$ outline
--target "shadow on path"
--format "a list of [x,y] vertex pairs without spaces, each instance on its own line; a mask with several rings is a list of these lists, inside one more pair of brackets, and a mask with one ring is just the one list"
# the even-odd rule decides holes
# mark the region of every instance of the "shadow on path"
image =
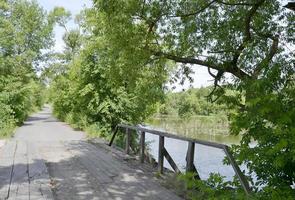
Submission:
[[[163,187],[153,178],[153,174],[129,167],[123,160],[115,159],[113,152],[103,148],[99,148],[86,142],[70,142],[65,144],[67,152],[58,151],[58,146],[56,152],[52,152],[52,158],[49,154],[47,161],[47,165],[49,173],[52,178],[53,190],[54,198],[58,200],[69,199],[76,199],[80,200],[97,199],[111,200],[115,199],[126,200],[151,199],[160,200],[165,199],[174,200],[181,199],[171,191],[170,191]],[[57,161],[55,160],[56,156],[67,158]]]
[[131,164],[115,155],[117,151],[102,144],[97,147],[85,141],[85,133],[74,130],[65,123],[60,122],[51,115],[51,111],[49,107],[45,107],[42,111],[29,117],[24,126],[20,127],[15,133],[15,137],[6,144],[0,151],[0,199],[6,199],[8,195],[11,199],[36,199],[40,200],[44,199],[69,200],[111,200],[115,199],[126,200],[146,199],[165,200],[163,199],[176,200],[180,198],[170,191],[160,185],[152,173],[129,165]]

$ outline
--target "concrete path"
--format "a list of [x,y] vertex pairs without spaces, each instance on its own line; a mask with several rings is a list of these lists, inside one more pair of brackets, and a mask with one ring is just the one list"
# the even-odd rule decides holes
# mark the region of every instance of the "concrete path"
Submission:
[[121,159],[115,151],[102,143],[94,146],[86,141],[85,134],[80,131],[75,131],[66,124],[59,121],[52,117],[50,107],[45,107],[42,111],[30,117],[16,132],[14,138],[6,142],[4,146],[0,148],[0,200],[4,199],[15,200],[40,200],[44,199],[71,200],[92,200],[96,199],[107,200],[112,199],[119,200],[152,199],[159,200],[164,199],[174,200],[181,199],[170,191],[162,186],[147,172],[141,168],[132,167],[128,162]]

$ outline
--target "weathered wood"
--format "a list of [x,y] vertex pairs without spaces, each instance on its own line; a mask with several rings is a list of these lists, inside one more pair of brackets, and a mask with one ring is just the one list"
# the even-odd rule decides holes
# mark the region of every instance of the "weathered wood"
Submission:
[[194,179],[196,179],[201,180],[201,179],[197,170],[197,169],[193,163],[193,167],[192,165],[193,169],[192,171],[194,174]]
[[9,191],[9,195],[8,199],[26,199],[22,197],[27,197],[29,200],[29,188],[30,190],[29,183],[29,178],[28,163],[28,159],[27,154],[28,156],[27,147],[27,143],[22,141],[17,141],[17,146],[14,160],[13,173],[11,179],[10,187]]
[[186,168],[186,172],[190,172],[194,173],[194,178],[200,180],[201,180],[201,179],[197,170],[194,164],[194,157],[195,147],[195,143],[193,143],[189,142],[188,144],[188,148],[186,158],[187,165]]
[[11,182],[11,177],[13,176],[13,172],[14,160],[17,147],[16,141],[8,141],[0,150],[1,150],[0,153],[0,199],[7,199],[9,195],[10,184]]
[[[126,200],[131,198],[136,199],[166,200],[169,199],[178,200],[182,199],[169,190],[162,186],[159,182],[152,178],[152,173],[144,167],[140,169],[135,169],[139,164],[127,163],[123,152],[110,148],[102,141],[96,146],[90,144],[87,142],[76,137],[78,133],[63,123],[59,122],[52,122],[50,116],[50,111],[43,111],[34,118],[35,121],[31,121],[29,126],[24,126],[18,129],[14,139],[10,140],[5,146],[0,148],[0,199],[15,200],[49,200],[53,199],[49,192],[54,193],[54,199],[101,199],[106,200],[119,199]],[[11,190],[10,198],[7,196],[11,179]]]
[[251,190],[248,182],[244,175],[241,171],[238,165],[235,161],[228,147],[224,147],[224,151],[228,158],[235,172],[238,177],[243,188],[246,193],[249,194],[251,193]]
[[145,157],[145,132],[141,132],[140,141],[140,162],[143,163],[144,163]]
[[195,147],[195,143],[191,142],[188,142],[187,158],[186,171],[189,172],[194,172],[194,157]]
[[164,136],[159,136],[159,143],[158,158],[158,169],[159,173],[163,174],[161,173],[163,173],[164,165]]
[[109,143],[109,146],[112,146],[113,143],[118,131],[118,128],[117,125],[114,131],[113,135]]
[[[107,193],[105,198],[101,197],[101,191],[95,191],[95,193],[99,193],[98,199],[104,199],[108,200],[113,199],[150,199],[154,200],[181,199],[171,192],[164,191],[162,186],[151,178],[144,171],[140,170],[132,169],[127,165],[116,159],[116,152],[115,154],[103,145],[94,146],[84,142],[80,145],[73,145],[69,146],[70,152],[74,154],[79,161],[74,163],[83,163],[84,167],[91,173],[93,178],[97,185],[96,190],[101,190]],[[99,178],[103,175],[104,176],[109,176],[111,180],[111,183],[103,181]],[[95,198],[82,198],[85,199],[97,199]],[[86,157],[82,155],[89,155]]]
[[37,145],[33,142],[28,142],[28,171],[29,175],[30,191],[30,199],[43,200],[49,200],[54,199],[52,193],[52,191],[50,187],[50,180],[48,171],[44,161],[39,153],[38,145]]
[[222,144],[208,141],[206,141],[195,139],[190,138],[177,135],[170,133],[165,132],[152,129],[148,128],[141,127],[137,126],[132,126],[123,124],[119,124],[117,127],[134,130],[137,131],[142,131],[148,133],[150,133],[156,135],[163,136],[167,138],[171,138],[180,140],[184,141],[188,141],[193,142],[199,144],[200,144],[217,148],[222,149],[227,145]]
[[232,156],[229,151],[229,147],[226,145],[218,143],[189,138],[165,132],[147,128],[140,126],[132,126],[123,124],[119,124],[118,123],[117,128],[123,128],[136,131],[147,132],[159,136],[159,146],[158,165],[158,169],[160,173],[163,173],[163,167],[164,149],[163,151],[164,145],[164,137],[176,139],[189,142],[187,154],[186,159],[187,162],[186,171],[191,171],[195,173],[196,173],[196,178],[200,179],[200,177],[194,164],[194,155],[195,143],[203,145],[221,149],[225,151],[226,155],[229,159],[231,164],[239,179],[246,193],[249,194],[251,190],[250,189],[249,184],[239,167]]
[[180,171],[177,166],[176,164],[166,149],[167,148],[164,148],[164,152],[163,152],[166,159],[170,165],[176,173],[180,173]]
[[125,150],[127,154],[130,154],[130,150],[131,140],[131,130],[130,129],[126,129],[126,141]]

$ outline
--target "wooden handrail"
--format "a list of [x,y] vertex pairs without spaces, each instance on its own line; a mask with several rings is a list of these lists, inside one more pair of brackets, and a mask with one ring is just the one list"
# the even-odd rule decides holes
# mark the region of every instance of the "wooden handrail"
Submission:
[[169,154],[164,145],[165,137],[168,138],[178,139],[179,140],[188,142],[188,147],[186,159],[187,162],[186,169],[187,172],[196,172],[196,178],[199,178],[199,175],[194,164],[195,143],[216,148],[223,150],[235,172],[238,177],[241,184],[246,194],[250,194],[251,190],[248,182],[246,178],[242,172],[239,166],[234,159],[234,158],[230,151],[230,147],[224,144],[201,140],[189,138],[161,131],[140,126],[132,126],[124,124],[118,124],[115,129],[112,137],[109,143],[110,147],[113,143],[119,128],[125,128],[127,136],[125,149],[127,154],[129,154],[130,145],[131,139],[130,141],[131,129],[141,134],[140,141],[140,160],[143,164],[145,153],[144,155],[145,149],[145,133],[155,134],[159,136],[159,142],[158,165],[158,169],[160,173],[163,173],[163,163],[164,156],[176,173],[180,172],[172,158]]

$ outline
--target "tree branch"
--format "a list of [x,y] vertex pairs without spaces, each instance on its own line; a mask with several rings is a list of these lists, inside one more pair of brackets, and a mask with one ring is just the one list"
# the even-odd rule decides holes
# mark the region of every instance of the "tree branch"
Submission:
[[251,38],[251,30],[250,32],[251,26],[251,22],[253,17],[257,11],[260,6],[266,1],[264,0],[259,0],[257,3],[252,6],[248,13],[246,17],[245,24],[245,40],[250,40]]
[[251,76],[239,68],[235,66],[233,66],[228,63],[227,63],[223,65],[216,65],[212,63],[207,61],[194,58],[190,57],[181,57],[174,55],[161,52],[155,52],[151,51],[154,56],[158,56],[166,58],[170,60],[172,60],[179,63],[190,64],[195,64],[207,67],[220,71],[224,72],[228,72],[234,75],[240,79],[243,80],[249,78]]
[[167,17],[183,17],[181,18],[197,15],[199,14],[208,8],[214,3],[218,1],[217,0],[213,0],[210,2],[205,6],[199,10],[198,10],[195,12],[184,14],[170,15]]
[[216,79],[216,75],[214,75],[211,71],[210,67],[206,68],[208,69],[209,76],[210,75],[215,79]]
[[184,14],[170,15],[167,17],[187,17],[197,15],[199,14],[208,8],[213,4],[217,2],[218,3],[231,6],[251,6],[255,4],[245,3],[230,3],[219,0],[213,0],[210,2],[205,6],[199,10],[198,10],[195,12]]
[[279,39],[279,35],[277,35],[271,39],[273,40],[273,41],[268,53],[264,59],[260,62],[254,70],[252,75],[256,78],[257,78],[260,73],[265,66],[270,63],[277,52],[278,50]]
[[243,41],[239,46],[237,49],[235,54],[234,55],[232,63],[236,66],[239,58],[243,50],[246,48],[247,44],[248,43],[252,40],[251,29],[251,22],[253,17],[257,11],[259,7],[263,4],[265,0],[260,0],[255,4],[253,5],[249,11],[246,16],[245,23],[244,35],[245,34]]
[[207,51],[207,53],[213,54],[217,54],[230,53],[234,53],[237,51],[235,50],[220,50],[218,51]]
[[218,3],[231,6],[251,6],[255,4],[251,3],[253,4],[249,3],[230,3],[219,0],[217,0]]

